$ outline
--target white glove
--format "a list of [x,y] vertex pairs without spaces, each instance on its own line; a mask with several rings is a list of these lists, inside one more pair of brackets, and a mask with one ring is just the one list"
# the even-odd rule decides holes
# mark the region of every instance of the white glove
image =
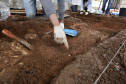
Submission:
[[60,22],[60,26],[61,26],[63,30],[64,28],[64,23]]
[[68,50],[69,48],[66,36],[61,25],[59,26],[55,26],[54,29],[54,38],[55,42],[62,44],[64,44]]
[[88,12],[85,12],[85,15],[88,15]]

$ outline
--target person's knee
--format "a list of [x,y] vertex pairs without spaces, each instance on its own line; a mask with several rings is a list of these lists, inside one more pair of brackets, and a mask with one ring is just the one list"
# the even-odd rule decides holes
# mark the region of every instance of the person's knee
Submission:
[[26,15],[28,18],[33,17],[35,17],[36,13],[36,0],[24,0],[24,4]]
[[29,18],[33,18],[37,15],[34,13],[29,13],[25,15]]

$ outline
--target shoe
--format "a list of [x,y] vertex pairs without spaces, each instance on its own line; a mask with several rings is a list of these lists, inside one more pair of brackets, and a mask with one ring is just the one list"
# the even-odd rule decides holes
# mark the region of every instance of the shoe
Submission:
[[85,12],[85,15],[88,15],[88,12]]
[[80,13],[82,16],[83,12],[83,11],[81,11]]
[[102,15],[107,15],[104,13],[106,12],[102,13]]
[[95,14],[103,14],[103,11],[99,10],[97,10],[96,9]]
[[108,17],[112,17],[108,14],[104,14]]

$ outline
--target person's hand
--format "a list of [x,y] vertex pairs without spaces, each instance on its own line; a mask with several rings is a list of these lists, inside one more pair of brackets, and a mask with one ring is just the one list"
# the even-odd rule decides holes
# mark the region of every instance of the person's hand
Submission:
[[54,38],[55,42],[62,44],[64,44],[68,50],[69,48],[66,36],[61,25],[59,26],[55,26],[54,29]]

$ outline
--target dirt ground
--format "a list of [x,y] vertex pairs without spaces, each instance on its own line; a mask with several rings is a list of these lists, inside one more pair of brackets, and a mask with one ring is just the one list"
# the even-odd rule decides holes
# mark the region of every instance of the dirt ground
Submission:
[[125,60],[126,46],[126,42],[125,44],[121,49],[119,53],[117,54],[115,58],[107,69],[104,73],[100,78],[97,83],[95,83],[95,81],[105,68],[110,61],[112,59],[119,48],[126,39],[126,30],[124,30],[120,32],[115,36],[110,38],[111,39],[106,40],[103,42],[94,47],[93,47],[89,50],[83,55],[78,56],[75,61],[74,61],[70,64],[66,66],[63,70],[61,70],[60,74],[53,80],[51,84],[94,84],[125,84],[126,80],[126,64]]
[[[6,83],[7,84],[49,84],[53,80],[53,83],[55,83],[53,79],[56,79],[60,71],[64,69],[66,65],[71,64],[74,60],[74,63],[76,62],[75,66],[73,65],[72,69],[74,66],[76,69],[76,64],[80,62],[75,61],[80,58],[85,64],[84,66],[83,62],[80,69],[82,74],[87,72],[87,78],[89,77],[90,79],[83,80],[84,75],[81,75],[81,80],[78,80],[79,76],[75,76],[76,74],[69,77],[77,77],[78,82],[72,83],[74,82],[68,83],[65,84],[89,84],[97,78],[100,73],[107,64],[108,63],[107,59],[111,60],[109,56],[104,57],[100,57],[100,54],[104,54],[100,51],[93,57],[89,55],[85,55],[86,59],[85,60],[84,56],[82,60],[80,55],[81,55],[85,54],[92,50],[92,47],[96,47],[96,49],[99,44],[105,45],[109,47],[110,46],[103,43],[103,42],[110,38],[115,36],[118,33],[126,28],[126,18],[118,17],[110,17],[98,15],[90,15],[86,16],[77,14],[71,14],[71,17],[67,18],[65,18],[65,27],[66,29],[70,28],[73,24],[77,24],[76,25],[75,29],[78,31],[78,35],[75,37],[67,36],[68,41],[70,49],[68,50],[66,49],[64,45],[62,45],[55,43],[53,37],[53,33],[48,34],[44,34],[49,31],[50,31],[54,28],[53,27],[49,21],[47,20],[37,18],[24,21],[15,21],[11,19],[9,19],[6,21],[0,22],[0,31],[2,31],[2,29],[7,29],[9,30],[19,37],[26,40],[27,41],[35,47],[35,49],[34,50],[30,50],[25,47],[18,42],[0,33],[0,84]],[[108,70],[109,75],[105,74],[101,80],[100,79],[99,84],[117,84],[115,83],[120,84],[118,83],[123,84],[126,82],[126,74],[125,76],[126,70],[126,62],[125,57],[124,59],[125,48],[123,48],[121,57],[117,59],[117,64],[115,65],[120,65],[121,69],[117,73],[113,70]],[[104,52],[111,53],[111,58],[119,46],[122,42],[120,40],[118,44],[114,43],[110,44],[114,46],[109,49],[111,49],[115,51],[113,52],[109,52],[107,47]],[[92,68],[91,68],[93,63],[97,64]],[[85,65],[86,65],[87,69],[84,69]],[[96,59],[99,61],[96,63]],[[92,69],[88,72],[88,69]],[[98,66],[100,68],[95,68]],[[117,77],[117,80],[114,78]],[[67,77],[67,74],[63,74],[66,75]],[[113,81],[109,81],[112,80],[113,78]],[[88,60],[91,59],[93,60]],[[119,75],[122,74],[124,75]]]

